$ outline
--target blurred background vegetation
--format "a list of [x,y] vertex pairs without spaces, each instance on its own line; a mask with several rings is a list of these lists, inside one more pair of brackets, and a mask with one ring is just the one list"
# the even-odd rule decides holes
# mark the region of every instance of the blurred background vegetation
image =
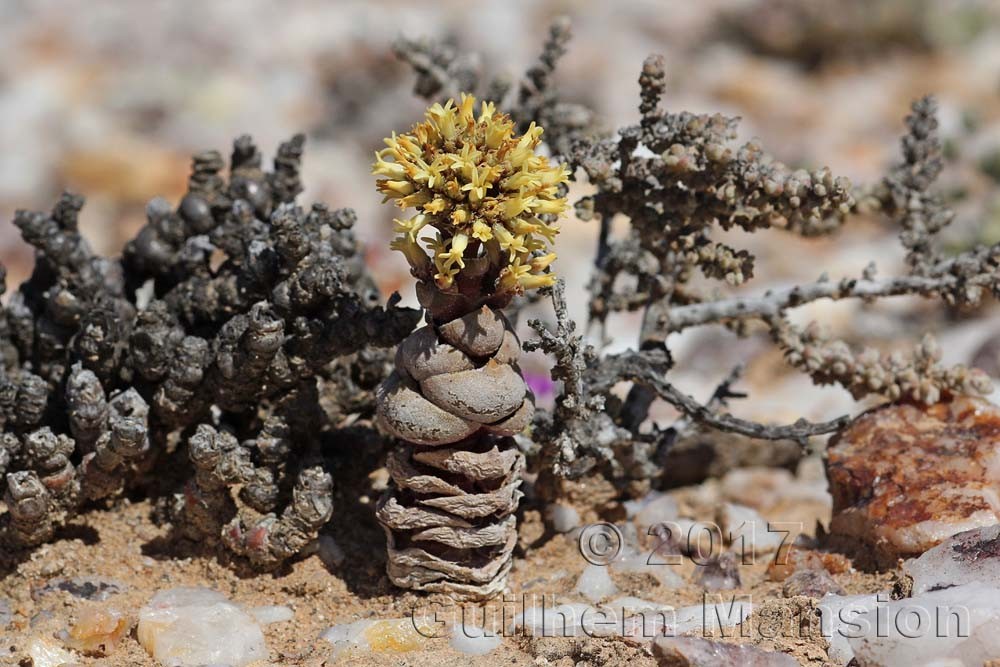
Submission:
[[[781,160],[800,167],[827,166],[860,185],[877,179],[895,156],[910,101],[930,91],[938,96],[950,161],[942,183],[959,214],[946,242],[958,249],[978,240],[1000,241],[1000,3],[983,0],[704,0],[697,2],[547,0],[470,3],[463,0],[328,2],[318,0],[124,3],[107,0],[0,0],[0,260],[9,268],[8,285],[16,285],[31,267],[30,252],[9,222],[17,208],[47,210],[64,188],[87,196],[80,224],[97,251],[115,255],[143,222],[145,202],[159,194],[175,202],[184,190],[191,153],[211,147],[227,153],[233,137],[250,132],[266,156],[295,131],[308,134],[302,202],[317,200],[357,209],[359,231],[383,293],[401,290],[406,303],[414,300],[404,261],[388,249],[393,208],[380,205],[369,171],[372,154],[387,131],[409,127],[425,106],[411,91],[414,75],[391,51],[397,36],[448,38],[462,51],[478,53],[484,72],[518,74],[536,58],[552,18],[569,15],[575,36],[555,78],[564,99],[591,105],[609,129],[637,120],[638,72],[647,53],[664,53],[669,75],[665,103],[669,108],[742,116],[741,138],[756,136]],[[741,241],[760,257],[753,290],[829,275],[857,274],[873,257],[886,274],[898,268],[903,256],[892,231],[876,221],[858,220],[833,240],[810,241],[771,234]],[[557,270],[568,279],[571,315],[586,318],[586,283],[597,231],[596,224],[569,219],[563,226]],[[770,418],[839,414],[850,400],[841,390],[827,390],[828,401],[804,411],[785,402],[782,392],[759,396]],[[945,323],[946,361],[968,362],[988,328],[980,318],[972,335],[959,324]],[[855,325],[859,304],[823,304],[802,310],[834,327]],[[899,322],[915,317],[909,302],[904,318],[869,317],[858,335],[878,338],[899,335]],[[696,354],[677,369],[695,378],[731,363],[729,358]],[[622,345],[634,343],[638,315],[622,315],[609,332]],[[719,339],[702,332],[689,342],[687,350],[717,349]],[[752,340],[732,345],[735,359],[764,350]],[[759,381],[772,384],[776,358],[767,357]],[[788,391],[812,390],[806,379],[791,381]]]

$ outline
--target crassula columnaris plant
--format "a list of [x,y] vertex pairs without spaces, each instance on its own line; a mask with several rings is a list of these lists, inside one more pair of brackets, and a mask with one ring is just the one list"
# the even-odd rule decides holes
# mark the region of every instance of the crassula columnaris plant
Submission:
[[501,310],[517,293],[553,284],[551,244],[558,230],[554,222],[567,206],[563,193],[569,170],[536,153],[543,129],[533,123],[523,135],[516,135],[513,120],[484,101],[477,116],[473,96],[463,95],[460,103],[434,104],[408,134],[393,135],[376,155],[373,173],[382,176],[376,187],[402,209],[415,209],[412,216],[395,221],[397,236],[391,247],[403,252],[417,281],[417,293],[428,323],[415,331],[398,347],[393,374],[379,387],[378,418],[383,429],[401,441],[387,461],[393,483],[376,511],[388,537],[388,576],[398,586],[471,598],[492,597],[504,588],[516,539],[515,512],[522,492],[518,490],[524,459],[511,437],[528,427],[534,411],[533,399],[517,367],[521,344]]

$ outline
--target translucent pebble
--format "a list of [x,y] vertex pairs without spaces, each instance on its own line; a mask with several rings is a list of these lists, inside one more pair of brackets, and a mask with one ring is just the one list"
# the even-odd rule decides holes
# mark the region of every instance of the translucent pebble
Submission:
[[863,612],[854,619],[859,630],[848,637],[856,658],[862,665],[918,665],[933,660],[956,659],[965,665],[981,665],[1000,655],[1000,589],[978,584],[969,584],[925,593],[915,597],[878,603],[876,607]]
[[650,527],[654,527],[664,522],[673,521],[678,518],[678,507],[676,501],[669,495],[652,492],[635,515],[635,523],[641,535],[647,535]]
[[722,629],[735,627],[741,624],[749,617],[753,610],[753,606],[749,601],[734,598],[725,602],[710,604],[701,604],[680,608],[675,611],[673,627],[669,628],[667,634],[674,636],[696,633],[700,635],[713,633]]
[[636,597],[630,596],[622,596],[611,601],[605,606],[617,610],[629,611],[632,610],[637,611],[655,609],[670,608],[670,605],[651,601]]
[[261,628],[252,616],[218,592],[205,588],[189,588],[183,587],[160,591],[140,610],[137,636],[140,643],[156,660],[167,667],[192,667],[211,664],[223,664],[239,667],[267,657],[268,653]]
[[751,645],[725,643],[697,637],[664,637],[656,640],[654,644],[654,654],[661,658],[661,664],[682,664],[694,667],[796,667],[799,663],[791,656],[780,652],[766,651]]
[[934,589],[976,582],[1000,588],[1000,524],[963,532],[953,536],[914,559],[905,562],[903,571],[913,579],[912,596]]
[[795,571],[784,580],[782,591],[785,597],[793,597],[799,595],[816,598],[821,598],[828,594],[844,595],[845,591],[825,569],[802,568]]
[[[718,532],[713,523],[697,521],[687,517],[680,517],[674,522],[677,526],[670,526],[671,531],[676,531],[677,535],[670,535],[671,544],[662,546],[670,546],[675,548],[681,553],[688,556],[707,556],[713,552],[720,540]],[[661,543],[665,536],[660,536]]]
[[[817,605],[821,619],[821,634],[829,641],[828,655],[831,661],[838,665],[847,665],[854,657],[854,652],[846,636],[852,632],[855,617],[866,610],[876,607],[877,601],[877,595],[860,595],[844,596],[831,594],[823,597]],[[881,593],[882,599],[888,600],[888,593]]]
[[110,653],[115,649],[118,643],[130,628],[131,624],[124,614],[117,610],[94,607],[85,607],[81,611],[76,621],[62,637],[65,644],[71,648],[88,653],[99,653],[103,655]]
[[436,636],[438,629],[430,625],[425,625],[411,617],[376,620],[368,619],[330,627],[319,637],[335,646],[331,657],[336,658],[345,654],[370,652],[381,653],[403,653],[422,649],[430,637]]
[[651,641],[657,637],[674,637],[684,635],[707,635],[740,625],[749,617],[753,610],[753,605],[747,600],[735,598],[726,602],[694,605],[677,609],[663,607],[623,616],[622,634],[638,641]]
[[741,587],[741,579],[736,556],[731,552],[727,552],[706,562],[699,567],[694,578],[695,583],[710,591],[729,590]]
[[626,517],[629,519],[634,519],[639,510],[641,509],[644,503],[644,499],[639,499],[623,501],[622,505],[626,512]]
[[529,635],[551,637],[573,637],[596,633],[595,623],[604,619],[603,612],[585,603],[569,603],[560,605],[527,608],[521,613],[514,616],[511,631],[520,630]]
[[607,566],[597,565],[589,565],[583,571],[577,581],[575,591],[594,602],[607,598],[618,593],[618,589],[609,575]]
[[375,620],[366,619],[350,623],[340,624],[332,626],[326,630],[321,634],[320,639],[324,640],[335,645],[345,643],[359,644],[364,640],[363,632],[366,628],[374,624]]
[[483,628],[475,625],[466,625],[462,623],[455,623],[452,629],[450,643],[451,647],[460,652],[466,654],[479,656],[488,654],[501,645],[501,637],[496,633],[487,631]]
[[675,566],[668,564],[659,554],[635,553],[625,554],[619,559],[613,562],[610,567],[616,572],[632,574],[647,574],[656,578],[662,586],[672,589],[683,587],[684,582],[680,575],[674,570]]
[[722,507],[720,514],[720,522],[724,537],[734,545],[734,550],[739,551],[742,555],[752,558],[760,554],[767,554],[777,551],[787,536],[786,532],[776,531],[769,531],[770,523],[755,510],[749,507],[733,503],[725,503]]
[[257,607],[250,609],[250,613],[260,624],[264,625],[291,620],[294,618],[294,612],[290,607],[284,606],[271,605]]
[[35,637],[30,642],[27,648],[27,653],[31,660],[32,667],[59,667],[64,664],[72,664],[78,661],[77,656],[61,647],[52,640],[44,637]]
[[554,530],[559,533],[564,533],[569,532],[580,525],[581,521],[579,514],[573,507],[557,503],[553,503],[546,508],[546,515]]

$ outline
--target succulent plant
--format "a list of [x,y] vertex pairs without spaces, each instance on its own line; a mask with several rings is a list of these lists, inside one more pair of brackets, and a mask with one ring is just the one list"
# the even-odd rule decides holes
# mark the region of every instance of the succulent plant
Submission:
[[417,322],[415,310],[379,306],[379,295],[362,262],[352,231],[354,212],[315,204],[307,211],[295,205],[304,137],[298,136],[280,147],[271,172],[262,168],[260,154],[248,136],[235,141],[228,179],[223,174],[224,160],[213,150],[195,156],[188,191],[176,208],[158,197],[147,205],[147,222],[117,260],[95,256],[76,227],[83,197],[65,194],[50,214],[19,211],[14,222],[37,251],[35,271],[0,312],[0,426],[0,486],[8,511],[0,517],[0,541],[12,551],[50,540],[60,525],[96,501],[113,498],[129,486],[152,490],[151,478],[181,487],[164,505],[177,537],[225,547],[260,567],[273,567],[301,552],[332,512],[332,479],[320,453],[321,440],[336,430],[337,409],[373,412],[373,388],[384,375],[385,357],[371,350],[396,344]]
[[[401,208],[416,208],[419,213],[406,220],[397,220],[394,247],[404,253],[418,282],[418,295],[429,322],[409,335],[398,348],[394,371],[378,390],[378,419],[385,431],[402,442],[389,458],[388,467],[393,484],[378,506],[377,515],[387,534],[390,578],[399,586],[471,598],[488,597],[504,589],[516,538],[515,517],[524,458],[511,438],[530,425],[535,406],[517,365],[521,348],[516,334],[500,310],[516,293],[553,284],[551,244],[558,230],[554,221],[567,207],[562,191],[569,172],[535,153],[543,130],[533,123],[523,135],[515,135],[513,121],[485,101],[478,116],[474,114],[475,98],[464,94],[459,103],[434,104],[409,134],[393,135],[377,154],[373,172],[382,177],[376,187]],[[434,229],[433,237],[419,236]]]
[[[793,323],[789,311],[820,299],[875,299],[912,294],[967,308],[1000,293],[1000,243],[949,254],[938,237],[954,216],[932,187],[943,166],[933,98],[914,102],[898,162],[878,184],[859,189],[825,169],[790,169],[768,156],[756,140],[736,145],[736,119],[660,109],[667,79],[662,57],[648,57],[639,76],[638,122],[609,135],[594,131],[591,111],[558,98],[553,87],[555,66],[569,39],[568,23],[557,20],[536,64],[518,81],[481,83],[472,59],[440,45],[401,41],[396,48],[418,71],[417,91],[431,100],[425,119],[375,153],[376,188],[403,211],[392,246],[407,257],[424,315],[381,300],[352,232],[352,210],[296,206],[303,137],[283,143],[268,171],[249,136],[236,139],[229,167],[215,150],[196,155],[187,193],[176,206],[158,197],[147,206],[148,221],[118,259],[96,256],[77,228],[83,198],[66,193],[49,213],[18,211],[14,223],[37,252],[34,271],[0,310],[0,554],[18,554],[53,537],[72,516],[129,490],[154,496],[175,537],[226,550],[268,569],[304,552],[331,514],[335,473],[325,452],[350,427],[374,437],[371,416],[395,444],[387,460],[392,484],[375,509],[388,538],[388,577],[399,586],[481,599],[502,591],[510,568],[523,469],[539,473],[534,489],[542,497],[559,492],[555,481],[596,471],[637,490],[663,474],[672,444],[689,432],[713,428],[745,438],[799,442],[840,429],[849,419],[776,425],[739,418],[725,411],[739,376],[737,368],[702,402],[673,385],[669,335],[694,327],[719,324],[740,335],[766,332],[789,363],[820,384],[838,384],[854,396],[927,403],[992,389],[989,379],[976,370],[942,364],[939,346],[927,338],[909,352],[862,349]],[[872,265],[857,276],[810,281],[761,293],[705,291],[704,282],[717,280],[723,290],[753,279],[756,258],[719,240],[719,230],[817,235],[837,234],[860,211],[881,214],[898,227],[907,271],[881,279]],[[552,274],[553,246],[571,177],[586,178],[592,191],[574,205],[579,218],[600,224],[589,303],[591,322],[601,325],[614,311],[644,312],[636,349],[606,354],[588,345],[568,315],[561,282]],[[539,337],[524,344],[554,356],[555,405],[538,411],[518,366],[521,344],[504,312],[533,293],[552,297],[556,326],[528,321]],[[682,413],[672,426],[651,423],[651,405],[660,399]],[[623,234],[611,235],[612,218],[628,221]],[[631,383],[624,398],[614,388]]]
[[[636,348],[609,355],[589,346],[569,316],[561,288],[549,288],[556,314],[554,326],[528,321],[540,336],[524,345],[552,355],[558,391],[552,410],[537,410],[532,429],[533,447],[527,450],[529,467],[540,475],[534,489],[543,497],[558,494],[558,480],[598,471],[617,483],[638,489],[673,471],[664,469],[674,442],[707,429],[726,431],[737,437],[798,442],[838,430],[848,422],[846,415],[826,422],[763,423],[738,418],[724,411],[728,401],[743,395],[733,390],[740,371],[735,368],[703,403],[669,381],[674,362],[667,337],[693,327],[719,324],[742,336],[765,331],[792,366],[808,374],[816,384],[839,384],[857,398],[873,395],[929,403],[957,394],[988,392],[993,384],[977,370],[942,364],[937,345],[928,337],[909,350],[880,351],[825,337],[817,326],[799,327],[791,322],[790,310],[820,299],[878,299],[909,294],[972,307],[988,294],[1000,295],[1000,245],[982,245],[948,257],[936,236],[954,217],[932,186],[943,165],[933,98],[915,101],[902,142],[902,160],[877,184],[859,189],[827,169],[792,169],[772,158],[757,139],[736,145],[737,118],[662,109],[667,83],[664,57],[651,54],[639,73],[638,121],[607,135],[594,130],[593,116],[560,99],[553,87],[555,68],[570,36],[566,20],[555,21],[538,63],[512,88],[493,83],[480,88],[524,127],[538,121],[555,133],[550,146],[593,191],[573,204],[578,219],[600,223],[590,288],[590,322],[602,328],[612,312],[642,311],[642,324]],[[879,212],[899,228],[909,270],[899,276],[877,277],[874,263],[859,276],[808,281],[756,295],[703,288],[706,281],[721,280],[723,289],[753,280],[756,258],[746,249],[733,248],[719,239],[719,231],[791,233],[810,238],[841,233],[854,215]],[[417,72],[417,93],[431,100],[480,84],[473,57],[435,43],[401,42],[396,50]],[[650,407],[660,399],[683,413],[674,425],[650,424]],[[611,234],[612,219],[627,221],[623,233]],[[612,389],[624,382],[632,383],[624,400]]]

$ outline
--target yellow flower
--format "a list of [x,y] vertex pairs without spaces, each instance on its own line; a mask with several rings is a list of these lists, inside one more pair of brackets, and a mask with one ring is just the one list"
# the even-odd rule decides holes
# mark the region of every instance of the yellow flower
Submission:
[[530,206],[531,198],[525,198],[523,188],[521,188],[516,195],[512,195],[503,202],[503,216],[505,220],[511,220],[515,219],[523,213]]
[[[480,257],[489,262],[488,276],[497,277],[492,289],[517,292],[552,283],[552,275],[546,272],[555,256],[549,249],[559,228],[553,222],[568,209],[563,187],[570,177],[569,169],[535,153],[544,130],[533,122],[523,135],[517,135],[514,121],[485,101],[476,115],[476,99],[464,93],[458,103],[453,100],[430,106],[422,120],[407,133],[393,134],[385,140],[385,148],[376,152],[372,172],[379,177],[376,188],[401,209],[417,208],[417,215],[395,223],[398,236],[391,246],[405,254],[419,280],[432,278],[440,289],[450,289],[470,258]],[[425,227],[434,229],[436,237],[416,239],[418,232]]]
[[436,197],[429,202],[423,205],[423,210],[427,213],[432,214],[439,213],[444,210],[447,205],[444,199],[440,197]]
[[390,248],[402,252],[413,269],[417,271],[427,271],[430,267],[430,261],[425,252],[419,245],[416,240],[407,235],[396,237],[390,244]]
[[530,261],[530,265],[533,272],[538,273],[542,272],[545,269],[556,259],[556,253],[549,253],[545,255],[536,257]]
[[428,216],[419,214],[408,220],[394,219],[394,230],[398,233],[408,235],[411,239],[416,240],[416,234],[428,223]]
[[509,292],[520,292],[526,289],[534,289],[553,285],[556,277],[551,273],[537,274],[533,272],[532,266],[521,264],[519,258],[501,272],[499,283],[500,288]]
[[517,254],[527,252],[525,245],[526,236],[512,234],[508,229],[501,225],[495,224],[493,228],[493,236],[497,239],[502,250],[508,250],[510,254],[510,261],[513,262]]
[[487,179],[490,173],[490,169],[486,168],[478,170],[473,166],[471,169],[471,175],[469,178],[469,182],[462,186],[462,191],[467,191],[470,203],[475,204],[481,201],[485,196],[488,185],[490,185]]
[[536,289],[544,287],[549,287],[555,284],[555,275],[551,273],[543,274],[527,274],[519,277],[518,282],[520,288],[525,290],[530,289]]
[[451,271],[456,264],[461,268],[465,268],[464,253],[468,245],[469,238],[463,234],[457,234],[447,242],[448,250],[443,252],[438,253],[437,258],[443,260],[442,265],[446,271]]
[[380,152],[375,152],[376,161],[373,167],[373,173],[379,175],[386,176],[392,179],[404,179],[407,175],[407,171],[403,165],[396,162],[390,162],[383,159]]
[[422,206],[428,202],[428,196],[427,192],[421,190],[413,193],[406,196],[397,198],[397,205],[401,208],[414,208]]
[[463,207],[457,207],[452,211],[451,220],[454,225],[459,228],[463,228],[465,223],[469,217],[469,210]]
[[411,182],[404,180],[382,180],[378,182],[379,190],[386,195],[385,200],[392,198],[399,198],[411,194],[416,191],[415,185]]
[[536,214],[561,214],[567,209],[567,202],[565,198],[550,200],[540,200],[534,197],[531,203],[532,212]]
[[490,226],[483,222],[478,220],[473,223],[472,230],[472,237],[484,243],[491,240],[493,236]]

